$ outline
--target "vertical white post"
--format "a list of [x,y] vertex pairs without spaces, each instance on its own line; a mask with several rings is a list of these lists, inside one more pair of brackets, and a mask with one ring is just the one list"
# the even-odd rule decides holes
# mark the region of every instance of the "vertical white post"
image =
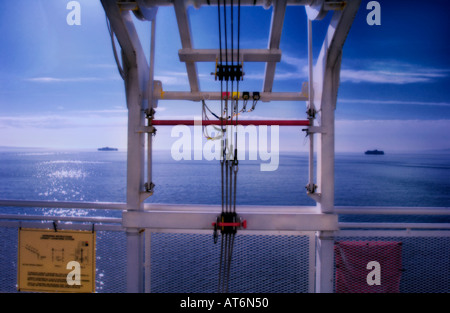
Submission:
[[[334,121],[336,100],[335,91],[339,83],[338,79],[336,83],[333,73],[334,66],[328,62],[329,49],[328,42],[329,38],[326,37],[315,66],[314,69],[314,104],[319,107],[316,117],[321,128],[321,133],[317,134],[317,182],[319,197],[317,197],[317,205],[321,212],[325,214],[333,214],[334,208],[334,156],[335,152],[334,137],[334,129],[335,125]],[[315,292],[328,293],[333,292],[334,245],[334,240],[331,232],[318,232],[316,240],[316,271]]]
[[[157,106],[157,101],[154,97],[154,80],[155,46],[156,20],[156,16],[151,22],[151,36],[150,49],[149,72],[149,77],[146,91],[147,95],[148,109],[147,114],[153,114],[156,112],[154,110]],[[153,192],[152,168],[152,149],[153,133],[147,133],[147,191]]]
[[316,239],[316,270],[315,291],[318,293],[332,293],[334,289],[333,283],[334,277],[334,241],[333,232],[328,232],[323,231],[317,232]]
[[334,182],[335,142],[334,144],[335,136],[335,123],[334,119],[335,115],[335,102],[332,93],[333,82],[330,74],[331,70],[327,69],[324,74],[324,90],[321,103],[321,111],[319,116],[322,129],[322,133],[318,137],[318,158],[317,162],[318,166],[318,181],[319,191],[321,195],[320,200],[318,204],[322,213],[333,213],[334,207]]
[[[344,9],[335,11],[330,22],[321,50],[314,69],[314,105],[319,106],[318,121],[321,127],[321,132],[317,137],[317,182],[319,195],[317,205],[323,214],[334,214],[335,178],[334,172],[335,156],[335,112],[340,76],[340,70],[343,46],[361,1],[357,0],[348,1]],[[316,292],[333,292],[334,250],[334,243],[333,232],[329,231],[325,232],[318,232],[317,239],[316,268]]]
[[[142,100],[142,95],[137,65],[126,69],[126,91],[128,110],[128,133],[127,156],[127,210],[143,210],[143,204],[140,196],[143,189],[144,181],[145,144],[143,133],[137,132],[136,129],[143,124],[145,116],[141,108]],[[126,230],[127,238],[127,292],[134,293],[143,292],[143,236],[139,230],[131,228]]]

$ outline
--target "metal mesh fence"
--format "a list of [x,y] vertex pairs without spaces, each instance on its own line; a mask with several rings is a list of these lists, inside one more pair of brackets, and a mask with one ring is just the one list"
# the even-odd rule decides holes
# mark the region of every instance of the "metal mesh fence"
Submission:
[[18,235],[18,228],[0,227],[0,266],[1,270],[0,281],[0,292],[7,293],[17,292],[16,282],[17,284],[17,257]]
[[[235,293],[298,293],[309,292],[312,284],[312,267],[314,252],[310,235],[245,235],[236,236],[231,267],[229,291]],[[375,267],[367,268],[367,261],[378,261],[381,267],[381,285],[396,283],[396,278],[384,269],[388,261],[395,265],[395,258],[401,261],[400,272],[398,278],[398,293],[450,293],[450,231],[424,236],[384,236],[368,235],[363,231],[357,231],[355,234],[335,237],[336,247],[350,242],[350,255],[358,261],[358,253],[352,253],[351,249],[361,252],[364,245],[375,247],[360,260],[363,283]],[[150,249],[150,291],[158,293],[189,292],[217,292],[220,249],[220,238],[217,244],[213,243],[212,234],[176,233],[151,233],[150,241],[146,243],[146,249]],[[96,262],[96,292],[102,293],[115,292],[119,293],[126,292],[126,234],[122,231],[97,231]],[[17,261],[18,227],[0,227],[0,292],[5,293],[17,292]],[[385,249],[384,243],[399,244],[398,254]],[[335,264],[335,292],[339,283],[338,260]],[[338,251],[335,255],[335,261],[340,257]],[[348,251],[344,257],[349,257]]]
[[[236,293],[295,293],[308,292],[309,284],[310,236],[270,235],[238,235],[235,239],[229,284],[229,292]],[[218,243],[214,245],[212,235],[196,234],[151,233],[151,292],[216,292],[218,285],[220,249],[220,236]]]
[[96,246],[96,292],[103,293],[122,293],[126,292],[126,261],[127,257],[126,234],[125,232],[113,231],[97,231]]
[[[363,236],[353,237],[336,237],[336,248],[347,243],[362,243],[374,247],[371,252],[362,257],[360,253],[365,250],[359,245],[354,245],[354,250],[348,249],[347,257],[352,256],[354,260],[346,260],[349,267],[354,267],[359,264],[361,273],[355,274],[359,270],[352,268],[353,273],[359,277],[353,277],[352,281],[359,280],[366,285],[365,289],[359,289],[359,292],[379,292],[385,290],[374,285],[370,287],[365,279],[374,279],[371,274],[377,268],[367,266],[366,261],[379,261],[380,267],[381,286],[393,285],[398,284],[398,293],[450,293],[450,236],[446,236],[382,237]],[[342,266],[342,258],[336,253],[335,258],[335,279],[335,291],[343,290],[341,284],[349,283],[349,281],[345,282],[339,276],[339,266]],[[386,246],[382,244],[392,243],[401,247],[397,252]],[[358,292],[358,288],[355,283],[350,289],[355,288],[354,292]],[[401,268],[396,267],[400,259]],[[383,292],[393,291],[396,289],[388,289]],[[373,259],[368,260],[368,255]],[[400,252],[399,257],[396,253]]]

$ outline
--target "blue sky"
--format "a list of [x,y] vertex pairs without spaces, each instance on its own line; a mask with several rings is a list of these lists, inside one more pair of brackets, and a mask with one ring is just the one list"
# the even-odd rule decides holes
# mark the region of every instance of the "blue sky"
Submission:
[[[68,0],[19,0],[3,3],[0,13],[0,28],[3,34],[0,49],[0,146],[67,148],[95,148],[106,145],[126,148],[126,106],[123,82],[117,71],[107,30],[104,13],[99,0],[81,0],[81,25],[69,26],[66,21]],[[366,21],[368,1],[363,0],[344,47],[336,116],[336,151],[358,151],[375,148],[391,151],[411,151],[450,148],[450,44],[448,10],[450,6],[444,1],[409,1],[407,6],[403,1],[381,1],[381,26],[369,26]],[[298,91],[307,79],[307,51],[305,11],[303,7],[288,7],[281,40],[282,60],[278,65],[273,91]],[[157,19],[156,79],[162,80],[164,90],[189,90],[184,64],[179,62],[178,52],[181,46],[173,7],[159,8]],[[242,11],[241,48],[267,48],[271,9],[243,7]],[[198,10],[189,7],[194,48],[218,48],[217,19],[217,7],[203,7]],[[252,118],[305,118],[305,102],[259,103]],[[190,118],[201,115],[200,103],[186,102],[160,101],[157,115],[161,118]],[[264,64],[244,64],[246,76],[240,90],[262,90]],[[280,130],[280,148],[306,151],[303,133],[294,127]],[[214,64],[199,64],[200,88],[206,91],[217,91],[221,87],[210,77]],[[314,41],[314,56],[318,54],[329,19],[328,15],[324,20],[313,23]],[[167,148],[175,139],[170,137],[170,128],[161,128],[155,140],[156,148]],[[150,23],[135,21],[141,37],[144,49],[149,52]]]

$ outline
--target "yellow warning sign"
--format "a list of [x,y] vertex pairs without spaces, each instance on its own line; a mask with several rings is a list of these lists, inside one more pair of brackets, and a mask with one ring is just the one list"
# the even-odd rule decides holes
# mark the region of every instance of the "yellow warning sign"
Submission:
[[18,267],[18,291],[25,291],[52,292],[78,292],[89,293],[95,291],[95,232],[89,231],[79,231],[36,229],[25,229],[21,228],[19,232]]

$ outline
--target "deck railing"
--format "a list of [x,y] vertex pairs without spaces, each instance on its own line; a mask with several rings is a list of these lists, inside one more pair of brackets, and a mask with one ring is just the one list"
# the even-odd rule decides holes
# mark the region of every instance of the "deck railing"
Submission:
[[[298,227],[289,221],[296,221],[309,214],[316,214],[313,207],[262,207],[245,206],[240,210],[244,216],[257,225],[238,232],[235,250],[230,290],[237,292],[315,292],[315,285],[318,237],[324,235],[320,228],[315,230],[313,226],[326,226],[328,222],[321,221],[310,226],[300,223]],[[221,212],[215,206],[171,205],[146,204],[144,212],[152,222],[143,221],[141,231],[145,231],[145,252],[143,261],[146,292],[215,292],[218,256],[217,245],[213,245],[211,218]],[[375,242],[394,241],[402,243],[402,259],[403,267],[399,292],[450,292],[450,223],[446,222],[450,213],[450,208],[422,207],[335,207],[336,217],[355,216],[369,218],[373,216],[421,216],[434,217],[437,222],[352,222],[338,221],[335,231],[325,231],[335,245],[343,241],[360,241]],[[133,216],[128,216],[125,203],[69,202],[0,200],[0,208],[17,207],[44,208],[61,208],[123,211],[123,217],[91,216],[65,216],[32,214],[0,213],[0,234],[2,245],[0,264],[8,274],[3,275],[0,291],[13,293],[16,289],[17,255],[18,242],[17,233],[18,228],[53,228],[98,231],[96,292],[126,292],[126,263],[127,257],[126,228],[135,223]],[[336,283],[336,266],[331,278]],[[157,226],[158,221],[162,223],[161,227]],[[439,222],[441,216],[445,222]]]

